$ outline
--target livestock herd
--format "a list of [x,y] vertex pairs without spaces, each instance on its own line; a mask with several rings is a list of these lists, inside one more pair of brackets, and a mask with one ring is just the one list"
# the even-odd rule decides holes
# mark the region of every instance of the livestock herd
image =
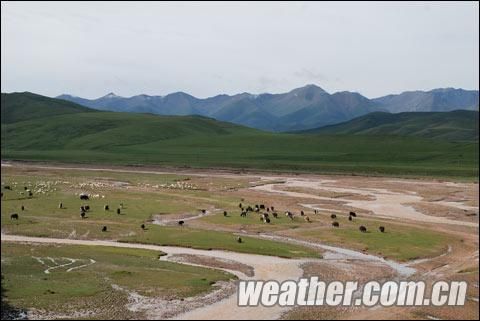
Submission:
[[[241,203],[237,204],[241,211],[240,216],[245,219],[249,213],[257,213],[260,221],[267,224],[272,223],[271,217],[278,220],[279,216],[274,206],[266,206],[263,204],[257,204],[252,207],[251,205],[245,206]],[[90,205],[82,205],[80,208],[80,217],[83,219],[87,218],[86,214],[90,211]],[[334,228],[339,228],[340,224],[337,220],[337,215],[332,213],[329,217],[333,220],[331,224]],[[307,223],[312,223],[311,219],[302,209],[299,214]],[[285,216],[292,221],[296,218],[292,211],[285,211]],[[79,195],[80,200],[84,201],[88,201],[90,198],[88,194],[83,193]],[[358,215],[354,212],[350,211],[348,215],[348,220],[353,221]],[[120,203],[115,212],[119,215],[123,212],[120,211],[124,208],[123,203]],[[18,213],[13,213],[10,216],[11,221],[20,219]],[[368,231],[365,225],[359,225],[359,231],[365,233]],[[110,211],[110,206],[106,203],[104,206],[104,211],[106,212]],[[381,233],[385,233],[385,227],[381,225],[378,229]],[[184,219],[177,222],[179,226],[183,226],[185,223]],[[60,210],[65,208],[61,201],[58,206]],[[223,210],[223,216],[228,218],[228,212]],[[103,226],[101,230],[105,233],[107,230],[107,226]],[[145,224],[141,224],[140,229],[146,230]],[[29,192],[29,197],[33,197],[31,193],[27,188],[24,189]],[[317,216],[318,212],[315,208],[313,214]],[[242,244],[242,239],[238,237],[237,241]],[[24,205],[20,205],[23,212],[25,209]],[[10,189],[10,186],[5,186],[4,189]],[[202,209],[202,213],[205,214],[206,210]]]
[[[274,206],[269,207],[262,204],[258,205],[257,203],[253,208],[251,205],[245,206],[240,202],[237,206],[241,209],[240,216],[246,219],[248,212],[254,213],[258,213],[260,221],[268,224],[272,222],[270,218],[270,213],[274,219],[278,219],[278,214],[275,210]],[[336,222],[337,216],[336,214],[331,214],[330,217],[333,221],[332,226],[336,228],[340,227],[340,224],[337,220]],[[311,223],[312,221],[309,216],[305,214],[303,210],[300,211],[300,216],[303,217],[306,222]],[[292,212],[287,210],[285,213],[286,217],[293,221],[295,216]],[[355,212],[350,211],[348,217],[349,222],[358,216]],[[363,233],[367,233],[367,229],[364,225],[359,226],[359,231]],[[379,230],[381,233],[385,233],[385,227],[380,225]],[[313,214],[316,215],[318,214],[318,210],[314,208]],[[223,212],[224,217],[227,217],[228,215],[227,211]],[[238,241],[241,242],[241,239]]]

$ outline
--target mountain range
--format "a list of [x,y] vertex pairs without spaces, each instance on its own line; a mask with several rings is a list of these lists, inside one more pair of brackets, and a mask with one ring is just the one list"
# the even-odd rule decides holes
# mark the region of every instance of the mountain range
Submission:
[[289,131],[304,130],[344,122],[369,113],[378,111],[392,113],[430,111],[450,111],[459,109],[478,110],[479,102],[479,92],[474,90],[468,90],[449,88],[436,89],[429,91],[412,91],[370,99],[355,92],[344,91],[331,94],[316,85],[308,85],[280,94],[272,94],[266,93],[258,95],[247,93],[232,95],[219,95],[203,99],[198,98],[183,92],[178,92],[162,96],[151,96],[143,94],[130,97],[123,97],[110,93],[97,99],[87,99],[66,94],[56,97],[98,110],[123,112],[150,113],[160,115],[200,115],[268,131]]

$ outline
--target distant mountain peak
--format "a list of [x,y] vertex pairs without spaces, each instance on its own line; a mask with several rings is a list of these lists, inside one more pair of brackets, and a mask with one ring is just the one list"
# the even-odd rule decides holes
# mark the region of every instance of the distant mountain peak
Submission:
[[295,93],[310,91],[317,92],[323,94],[327,94],[327,91],[326,91],[322,88],[314,84],[308,84],[304,86],[294,89],[290,92]]
[[430,91],[416,91],[370,99],[354,91],[342,91],[331,94],[315,84],[308,84],[287,92],[274,94],[266,93],[257,95],[246,92],[230,95],[223,94],[207,98],[197,98],[187,93],[179,91],[162,96],[151,96],[143,94],[130,97],[120,97],[112,92],[100,98],[92,100],[69,96],[59,97],[63,99],[72,101],[88,107],[100,110],[149,113],[164,115],[201,115],[252,127],[275,131],[282,131],[299,130],[343,122],[376,111],[383,111],[395,113],[409,111],[449,111],[457,109],[478,110],[478,91],[449,88],[442,88]]
[[111,92],[106,95],[100,98],[109,98],[107,99],[116,98],[121,98],[121,96],[119,96],[112,92]]

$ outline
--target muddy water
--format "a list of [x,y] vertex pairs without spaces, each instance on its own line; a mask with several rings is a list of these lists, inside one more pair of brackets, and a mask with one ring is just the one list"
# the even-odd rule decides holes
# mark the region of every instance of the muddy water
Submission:
[[[423,222],[478,227],[478,223],[451,220],[443,217],[431,216],[419,212],[409,204],[419,203],[423,201],[422,197],[408,193],[393,192],[386,189],[368,188],[344,188],[328,185],[335,181],[329,180],[310,180],[291,178],[287,178],[283,184],[274,183],[257,186],[250,188],[254,190],[280,194],[296,198],[306,199],[327,200],[331,202],[332,198],[319,196],[314,194],[281,190],[282,187],[297,187],[343,193],[351,193],[373,197],[373,200],[367,200],[335,199],[336,201],[344,203],[344,205],[373,212],[376,216],[398,219],[406,219]],[[321,209],[312,204],[304,204],[304,206],[314,209]],[[455,204],[443,204],[459,207],[462,203],[450,202]]]

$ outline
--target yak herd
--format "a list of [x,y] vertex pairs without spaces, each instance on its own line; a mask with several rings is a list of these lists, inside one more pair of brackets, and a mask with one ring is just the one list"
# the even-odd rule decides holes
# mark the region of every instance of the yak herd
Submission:
[[[249,213],[255,213],[259,214],[259,220],[269,225],[272,221],[271,216],[274,220],[279,218],[274,206],[266,206],[263,204],[253,206],[244,206],[241,202],[237,205],[241,209],[240,216],[246,218]],[[90,210],[90,205],[82,205],[80,208],[80,217],[83,219],[87,218],[87,214]],[[334,221],[330,224],[335,228],[339,228],[340,224],[337,220],[337,214],[331,214],[330,218]],[[300,215],[306,222],[311,223],[312,221],[308,215],[301,209]],[[288,210],[284,212],[286,217],[293,221],[295,216],[292,212]],[[349,211],[348,220],[353,221],[357,216],[356,212]],[[80,200],[85,201],[89,201],[89,195],[84,193],[79,196]],[[18,213],[12,213],[9,219],[16,220],[20,219]],[[119,215],[124,207],[121,202],[115,212]],[[363,225],[359,226],[359,231],[363,233],[367,233],[367,228]],[[385,227],[381,225],[378,229],[381,233],[385,233]],[[104,207],[104,211],[108,212],[111,209],[107,203]],[[177,222],[179,226],[183,226],[185,222],[183,219]],[[65,208],[61,201],[58,206],[60,210]],[[103,226],[101,230],[103,232],[107,232],[107,226]],[[145,224],[141,224],[140,229],[146,230]],[[228,217],[227,211],[223,211],[223,216]],[[242,239],[237,237],[237,242],[242,243]],[[25,209],[24,205],[22,205],[20,210],[24,211]],[[318,214],[318,212],[315,208],[313,214]],[[205,214],[206,210],[202,209],[202,213]],[[8,189],[9,185],[4,187]]]
[[[268,224],[272,222],[270,218],[270,213],[274,219],[278,219],[278,214],[275,210],[274,206],[267,207],[263,204],[253,206],[245,206],[241,203],[237,206],[241,209],[240,216],[246,219],[248,212],[258,213],[260,221]],[[337,216],[336,214],[331,214],[330,217],[333,221],[332,226],[336,228],[340,227],[340,224],[337,220],[336,222]],[[305,214],[303,210],[300,211],[300,216],[303,217],[306,222],[311,223],[312,221],[309,216]],[[348,217],[348,221],[353,221],[353,218],[358,216],[355,212],[350,211]],[[290,211],[285,211],[286,217],[293,221],[294,219],[294,214]],[[367,233],[367,229],[364,225],[359,226],[359,231],[363,233]],[[380,225],[379,230],[381,233],[385,233],[385,227]],[[228,215],[227,211],[223,212],[224,217],[227,217]],[[319,213],[315,208],[313,214],[317,215]],[[241,242],[241,238],[237,241]]]

